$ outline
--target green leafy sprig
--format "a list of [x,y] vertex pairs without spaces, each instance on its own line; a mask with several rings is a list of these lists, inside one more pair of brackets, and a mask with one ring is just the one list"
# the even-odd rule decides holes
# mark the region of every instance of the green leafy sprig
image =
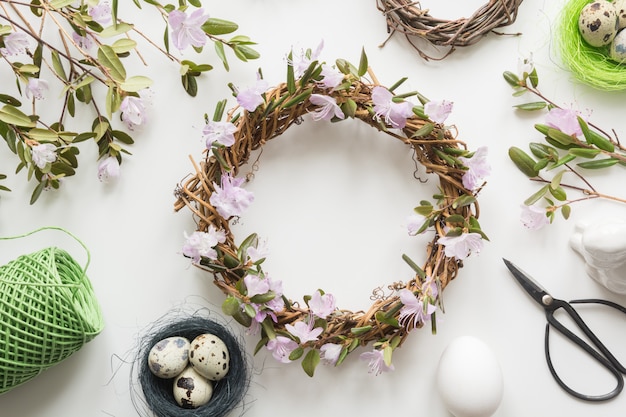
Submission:
[[[565,220],[570,217],[572,204],[600,198],[625,203],[626,199],[603,193],[597,190],[585,176],[585,170],[606,170],[616,165],[626,166],[626,148],[621,144],[615,131],[611,134],[577,115],[577,119],[582,135],[568,134],[554,127],[544,124],[534,124],[535,129],[544,136],[544,142],[530,142],[528,152],[514,146],[509,148],[509,156],[520,171],[532,180],[542,184],[540,188],[524,201],[524,205],[531,206],[543,200],[547,217],[552,222],[559,211]],[[519,76],[509,70],[503,73],[504,79],[514,90],[513,96],[521,96],[525,94],[531,94],[540,99],[513,106],[518,110],[530,112],[560,108],[556,103],[546,98],[539,89],[539,77],[532,63],[525,61],[526,66],[531,66]],[[577,193],[578,197],[569,197],[568,190]]]
[[[139,40],[160,51],[166,59],[179,65],[181,70],[173,75],[181,78],[182,86],[191,97],[198,94],[198,77],[213,69],[213,65],[180,59],[170,52],[168,13],[174,10],[186,11],[191,7],[202,7],[201,0],[179,0],[178,5],[165,4],[152,0],[132,0],[139,9],[146,5],[157,9],[164,22],[165,29],[162,47],[142,32],[136,24],[123,19],[118,13],[118,0],[110,0],[111,22],[108,26],[100,25],[89,13],[89,7],[98,5],[99,0],[71,0],[33,1],[3,0],[0,4],[0,48],[4,48],[8,36],[16,33],[25,34],[33,47],[16,56],[0,55],[0,62],[10,69],[14,76],[14,83],[4,83],[0,95],[0,134],[19,161],[15,172],[26,171],[28,181],[34,180],[37,184],[32,193],[30,203],[35,203],[44,189],[57,189],[64,178],[74,175],[78,166],[79,142],[94,141],[98,149],[98,160],[113,156],[121,164],[123,155],[131,154],[126,148],[134,143],[133,132],[117,126],[124,98],[137,97],[154,83],[148,76],[132,73],[125,63],[127,57],[133,55],[146,64],[139,50]],[[259,54],[253,49],[254,43],[245,35],[236,35],[228,39],[222,37],[239,29],[236,23],[216,18],[209,18],[201,28],[212,43],[225,69],[230,69],[225,49],[229,49],[242,61],[258,58]],[[30,99],[26,91],[29,81],[38,79],[60,84],[61,94],[53,105],[54,98],[48,97],[46,101],[46,118],[39,114],[40,106],[35,98]],[[55,147],[56,160],[39,167],[33,162],[32,148],[40,144],[51,144]],[[91,49],[76,37],[95,43]],[[51,107],[56,115],[48,119]],[[82,127],[80,120],[92,120]],[[24,99],[30,102],[30,109],[23,103]],[[197,46],[196,51],[199,55],[203,49]]]

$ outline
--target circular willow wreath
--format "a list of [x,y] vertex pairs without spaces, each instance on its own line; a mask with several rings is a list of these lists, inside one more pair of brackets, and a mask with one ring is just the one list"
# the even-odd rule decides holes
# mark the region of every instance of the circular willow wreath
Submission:
[[[379,83],[367,65],[367,57],[362,53],[359,69],[343,60],[336,60],[336,66],[343,74],[343,80],[339,86],[329,89],[321,85],[322,64],[314,60],[301,77],[294,73],[293,62],[288,65],[288,81],[262,93],[263,102],[253,112],[236,107],[229,111],[226,118],[235,128],[233,146],[212,146],[200,164],[194,162],[195,172],[177,187],[175,211],[188,207],[192,212],[199,232],[206,232],[210,229],[224,231],[225,239],[215,246],[215,256],[200,258],[195,264],[213,273],[215,283],[227,297],[221,309],[246,327],[254,326],[259,311],[268,311],[267,317],[260,324],[261,337],[256,351],[281,336],[300,343],[289,355],[289,361],[305,356],[301,364],[310,377],[320,360],[320,348],[330,343],[342,350],[335,364],[341,363],[355,348],[372,343],[375,350],[385,351],[385,362],[390,361],[392,351],[403,343],[410,329],[422,327],[425,320],[399,320],[403,305],[397,292],[407,288],[421,301],[434,305],[440,303],[441,293],[462,267],[463,260],[446,256],[444,246],[439,241],[442,236],[459,236],[465,233],[478,233],[484,237],[477,220],[479,211],[475,193],[465,188],[462,179],[467,170],[461,161],[473,155],[456,136],[456,131],[431,120],[424,114],[422,105],[414,105],[413,112],[402,129],[394,129],[374,111],[372,93]],[[300,303],[274,291],[248,296],[245,279],[248,275],[263,276],[261,261],[253,261],[247,253],[247,248],[258,245],[256,233],[237,243],[230,227],[234,217],[224,218],[210,201],[224,174],[236,177],[243,165],[248,163],[253,152],[283,133],[291,126],[303,122],[306,115],[320,109],[310,100],[314,94],[321,94],[335,101],[346,117],[357,119],[406,144],[427,173],[435,174],[439,180],[439,192],[434,196],[435,204],[422,200],[415,210],[423,216],[424,221],[419,232],[434,230],[434,236],[427,246],[425,264],[421,267],[407,257],[402,256],[415,273],[406,280],[389,283],[389,296],[378,289],[373,290],[373,303],[366,311],[354,311],[338,308],[325,317],[313,317],[309,304],[312,297],[307,294]],[[286,330],[298,322],[304,322],[323,330],[317,339],[301,342]],[[267,309],[267,303],[280,296],[285,304],[280,311]],[[219,106],[213,121],[221,119],[225,100]],[[426,284],[436,284],[436,290],[425,293]],[[410,95],[395,95],[395,99],[402,101]],[[417,93],[421,101],[427,100]]]
[[[392,34],[396,32],[404,34],[409,42],[418,52],[421,57],[427,60],[431,59],[440,60],[448,56],[458,47],[465,47],[476,43],[486,35],[491,32],[501,35],[503,33],[495,32],[494,29],[512,24],[517,16],[517,12],[522,0],[490,0],[473,13],[469,18],[461,18],[454,20],[447,20],[431,16],[428,9],[422,9],[420,2],[409,0],[377,0],[378,8],[386,15],[388,31]],[[428,54],[413,41],[411,37],[424,39],[434,46],[441,46],[447,48],[441,57],[434,57]]]

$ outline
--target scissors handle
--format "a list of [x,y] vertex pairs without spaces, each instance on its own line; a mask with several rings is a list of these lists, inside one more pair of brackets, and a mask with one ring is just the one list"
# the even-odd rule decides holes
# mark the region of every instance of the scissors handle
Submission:
[[[588,401],[605,401],[616,397],[622,390],[624,386],[624,380],[622,374],[625,371],[623,367],[594,333],[570,304],[562,300],[555,299],[551,305],[552,309],[546,310],[546,315],[548,322],[546,326],[545,339],[545,351],[547,363],[551,373],[554,378],[561,387],[570,394],[580,399]],[[549,331],[551,325],[554,328],[575,344],[582,349],[605,368],[615,377],[617,384],[613,390],[605,394],[599,395],[590,395],[579,393],[568,386],[558,375],[552,363],[549,348]],[[579,328],[599,350],[599,352],[570,330],[554,317],[554,311],[561,308],[569,315]],[[613,303],[603,300],[574,300],[573,303],[598,303],[617,308],[626,313],[626,309]]]

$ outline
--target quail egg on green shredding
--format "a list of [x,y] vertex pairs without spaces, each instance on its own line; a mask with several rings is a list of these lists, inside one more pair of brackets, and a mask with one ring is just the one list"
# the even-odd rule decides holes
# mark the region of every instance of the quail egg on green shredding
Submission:
[[616,35],[618,30],[618,20],[616,8],[614,4],[605,0],[601,0],[588,4],[581,10],[578,22],[579,31],[584,40],[590,45],[594,47],[600,47],[609,45]]
[[167,379],[174,377],[181,373],[188,365],[188,358],[190,346],[190,342],[187,338],[178,336],[173,336],[164,339],[156,343],[149,352],[148,357],[148,365],[151,372],[157,377]]
[[620,30],[614,39],[610,46],[609,54],[611,59],[616,62],[621,63],[626,63],[626,30]]
[[614,4],[618,18],[618,27],[620,30],[626,27],[626,0],[615,0]]

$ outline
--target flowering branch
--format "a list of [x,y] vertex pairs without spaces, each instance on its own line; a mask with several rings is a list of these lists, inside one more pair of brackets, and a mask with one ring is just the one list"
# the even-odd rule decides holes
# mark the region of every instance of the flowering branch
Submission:
[[[235,23],[211,17],[203,10],[200,0],[180,0],[176,6],[151,0],[132,0],[137,8],[147,5],[159,11],[165,23],[164,46],[158,46],[135,25],[118,16],[118,0],[61,0],[24,2],[16,0],[5,0],[0,3],[0,56],[15,76],[16,91],[0,91],[0,134],[19,161],[16,172],[27,171],[27,179],[38,182],[31,196],[32,205],[45,189],[57,189],[65,178],[74,175],[78,166],[79,142],[93,140],[98,148],[98,176],[103,182],[118,176],[123,155],[130,155],[126,147],[134,143],[132,135],[147,123],[146,95],[153,82],[148,76],[129,74],[124,60],[133,53],[145,64],[132,35],[136,35],[182,68],[175,75],[180,76],[183,87],[189,95],[196,96],[198,92],[197,78],[214,68],[208,64],[179,59],[169,50],[172,44],[179,52],[191,47],[199,54],[208,41],[214,44],[217,54],[225,69],[230,69],[225,49],[230,48],[238,59],[245,61],[259,57],[258,53],[251,46],[255,44],[247,36],[237,35],[227,39],[221,37],[239,29]],[[62,91],[56,116],[49,122],[39,113],[39,101],[53,99],[47,95],[50,82],[59,83]],[[87,126],[80,126],[81,117],[76,117],[82,111],[96,116]],[[122,127],[116,126],[114,115],[122,119]],[[31,110],[25,110],[24,100],[31,102]],[[45,40],[41,33],[54,33],[57,37],[46,35]]]
[[[599,192],[584,176],[584,170],[592,169],[596,170],[607,169],[615,165],[626,165],[626,149],[620,142],[615,132],[611,135],[589,121],[576,110],[563,108],[544,96],[538,88],[539,80],[536,69],[529,59],[520,62],[519,75],[508,71],[503,74],[505,80],[515,89],[514,96],[519,96],[529,92],[542,100],[515,105],[517,109],[524,111],[548,110],[545,124],[535,124],[535,129],[544,135],[545,143],[530,142],[530,154],[517,147],[510,147],[509,155],[514,164],[531,180],[544,184],[540,189],[525,200],[522,209],[522,223],[530,229],[538,229],[552,222],[559,211],[566,220],[570,217],[572,204],[599,198],[626,203],[626,199]],[[580,198],[569,198],[566,189],[583,194]],[[564,182],[564,178],[572,177],[574,182]],[[537,203],[543,200],[546,206],[540,207]]]

